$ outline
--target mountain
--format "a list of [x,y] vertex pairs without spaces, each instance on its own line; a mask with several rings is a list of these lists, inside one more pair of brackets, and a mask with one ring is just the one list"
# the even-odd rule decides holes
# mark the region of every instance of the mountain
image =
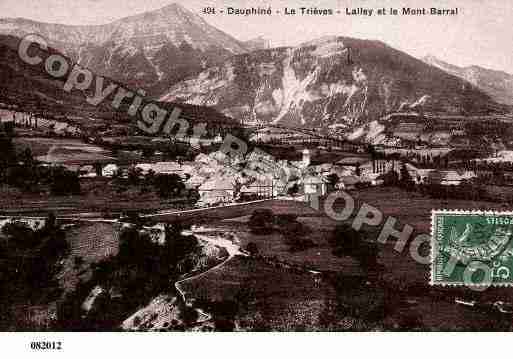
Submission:
[[81,65],[90,69],[99,74],[107,76],[124,83],[134,88],[143,88],[150,94],[154,94],[187,77],[196,74],[210,66],[222,63],[227,57],[247,51],[243,43],[210,25],[199,16],[177,4],[172,4],[161,9],[121,19],[105,25],[85,26],[78,26],[42,23],[20,18],[12,19],[0,19],[0,33],[20,37],[30,33],[36,33],[49,40],[49,45],[65,54]]
[[498,71],[476,66],[460,67],[450,64],[439,59],[434,56],[430,55],[421,59],[425,62],[441,69],[448,73],[461,78],[469,82],[486,93],[497,102],[502,104],[513,105],[513,75],[502,71]]
[[[95,114],[99,115],[107,109],[102,105],[94,107],[85,101],[84,95],[75,91],[67,92],[63,90],[64,81],[53,78],[44,70],[44,66],[32,66],[21,60],[17,51],[20,39],[12,36],[0,35],[0,108],[18,108],[22,111],[51,117],[58,116],[80,116],[86,118]],[[35,54],[43,58],[48,55],[38,49],[34,49]],[[50,47],[47,53],[54,54],[61,54]]]
[[258,37],[250,40],[248,40],[243,42],[244,47],[249,51],[253,51],[267,49],[271,48],[271,44],[270,40],[268,40],[261,36]]
[[379,41],[363,40],[345,37],[326,37],[291,48],[279,48],[257,51],[234,56],[221,65],[208,68],[197,76],[174,85],[161,99],[165,101],[174,101],[213,106],[224,113],[247,122],[276,123],[314,127],[333,125],[351,126],[377,119],[387,113],[397,111],[416,110],[429,113],[460,114],[492,113],[505,111],[505,107],[498,104],[487,95],[469,83],[425,63],[405,53],[392,48]]
[[[113,123],[122,124],[132,128],[136,133],[135,119],[130,117],[127,113],[130,102],[124,102],[117,111],[112,105],[116,90],[97,106],[93,106],[86,101],[86,96],[92,96],[95,89],[94,82],[85,93],[78,90],[67,92],[62,89],[69,73],[61,79],[55,79],[46,72],[43,65],[30,65],[21,60],[17,51],[20,39],[12,36],[0,35],[0,109],[8,109],[37,115],[49,119],[53,119],[64,122],[71,122],[83,129],[90,128],[96,130],[91,134],[96,135],[98,127],[109,128]],[[206,123],[209,134],[218,131],[220,126],[230,129],[236,129],[240,127],[238,122],[221,114],[214,109],[201,106],[179,104],[179,107],[182,111],[180,117],[192,124],[200,123]],[[39,55],[43,60],[51,54],[62,55],[56,50],[50,47],[47,53],[35,47],[31,56]],[[164,109],[172,110],[177,104],[167,102],[158,104]],[[104,87],[114,82],[111,78],[104,78]],[[67,58],[68,63],[72,65],[72,60]],[[115,83],[121,87],[126,87],[119,83]]]

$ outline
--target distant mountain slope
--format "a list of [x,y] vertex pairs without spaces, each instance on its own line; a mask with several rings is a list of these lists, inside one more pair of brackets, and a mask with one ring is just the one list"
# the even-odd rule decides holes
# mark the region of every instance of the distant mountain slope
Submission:
[[[112,107],[112,101],[115,95],[116,90],[104,101],[96,107],[88,103],[83,92],[76,90],[69,92],[63,91],[63,85],[67,76],[60,80],[55,79],[45,72],[43,65],[30,65],[21,60],[17,50],[20,39],[12,36],[0,35],[0,108],[18,109],[19,111],[36,114],[49,119],[56,119],[64,121],[71,120],[82,128],[99,125],[102,121],[107,127],[115,123],[133,123],[135,129],[135,119],[128,116],[127,112],[130,102],[126,102],[117,110]],[[214,109],[198,106],[180,104],[181,117],[194,124],[199,122],[206,123],[208,129],[224,126],[228,128],[239,126],[238,122],[223,115]],[[32,56],[38,55],[43,59],[49,56],[35,47]],[[170,110],[174,107],[174,103],[161,103],[161,107]],[[108,78],[104,79],[104,88],[114,81]],[[91,96],[95,86],[94,81],[86,95]],[[50,48],[49,52],[53,54],[60,54],[55,50]],[[73,61],[68,58],[69,64]]]
[[447,72],[448,73],[466,80],[492,97],[497,102],[509,105],[513,105],[513,75],[502,71],[492,70],[477,66],[460,67],[450,64],[430,55],[421,59],[429,64],[437,67]]
[[21,37],[30,33],[36,33],[46,38],[52,47],[62,52],[80,64],[100,74],[105,75],[134,87],[141,87],[152,93],[159,93],[160,89],[167,88],[171,85],[210,66],[220,63],[229,56],[247,51],[242,42],[208,24],[199,16],[177,4],[172,4],[161,9],[121,19],[108,24],[95,26],[76,26],[42,23],[24,19],[0,19],[0,33]]
[[394,49],[379,41],[361,40],[343,37],[328,37],[306,43],[296,48],[280,48],[264,50],[234,56],[221,66],[215,66],[207,69],[197,76],[172,86],[161,100],[176,101],[212,106],[228,115],[248,121],[284,123],[305,126],[323,126],[336,124],[350,126],[375,120],[387,112],[413,109],[433,113],[466,114],[502,112],[506,109],[469,83],[425,63],[405,53]]
[[271,48],[271,45],[270,40],[268,40],[261,36],[258,37],[250,40],[248,40],[243,42],[244,47],[249,51],[251,51],[267,49]]
[[[17,50],[20,39],[12,36],[0,35],[0,106],[17,106],[23,111],[42,114],[55,115],[82,115],[86,117],[90,114],[102,112],[103,106],[94,107],[86,102],[83,94],[76,92],[67,93],[62,89],[64,81],[53,78],[45,72],[43,65],[31,66],[20,59]],[[53,54],[59,54],[59,52],[50,48],[49,52]],[[35,50],[37,54],[41,56],[40,50]]]

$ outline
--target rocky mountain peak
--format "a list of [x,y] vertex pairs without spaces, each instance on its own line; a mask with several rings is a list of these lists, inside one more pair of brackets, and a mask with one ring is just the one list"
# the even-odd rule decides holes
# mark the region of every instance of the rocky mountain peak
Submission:
[[334,125],[350,127],[378,119],[390,112],[415,110],[428,112],[461,114],[495,110],[501,108],[485,94],[462,80],[379,41],[357,39],[345,37],[325,37],[307,42],[293,48],[277,48],[233,56],[224,64],[206,69],[195,78],[186,80],[171,87],[161,99],[165,101],[173,101],[212,106],[230,116],[248,122],[285,124],[294,126],[321,127]]
[[191,75],[197,74],[203,69],[218,63],[235,54],[239,54],[248,51],[243,43],[207,23],[202,17],[179,4],[174,3],[159,9],[123,18],[107,24],[91,26],[77,26],[45,23],[22,19],[0,19],[0,34],[22,37],[30,33],[40,34],[49,41],[49,45],[70,57],[75,61],[99,74],[107,76],[133,87],[142,87],[150,94],[158,93],[160,88],[165,88]]

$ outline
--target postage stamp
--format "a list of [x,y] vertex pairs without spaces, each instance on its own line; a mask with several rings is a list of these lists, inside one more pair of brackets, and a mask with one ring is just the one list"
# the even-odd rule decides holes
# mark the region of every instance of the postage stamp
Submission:
[[431,285],[448,285],[481,286],[485,287],[494,286],[508,286],[513,285],[513,245],[512,241],[513,227],[513,212],[464,211],[456,210],[432,210],[431,241]]

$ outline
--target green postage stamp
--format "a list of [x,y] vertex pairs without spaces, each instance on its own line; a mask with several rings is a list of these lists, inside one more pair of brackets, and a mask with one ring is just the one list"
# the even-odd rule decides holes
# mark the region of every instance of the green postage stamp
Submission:
[[456,210],[433,210],[432,214],[431,241],[431,285],[464,285],[469,287],[476,286],[508,286],[513,285],[513,245],[512,241],[513,227],[513,212],[464,211]]

